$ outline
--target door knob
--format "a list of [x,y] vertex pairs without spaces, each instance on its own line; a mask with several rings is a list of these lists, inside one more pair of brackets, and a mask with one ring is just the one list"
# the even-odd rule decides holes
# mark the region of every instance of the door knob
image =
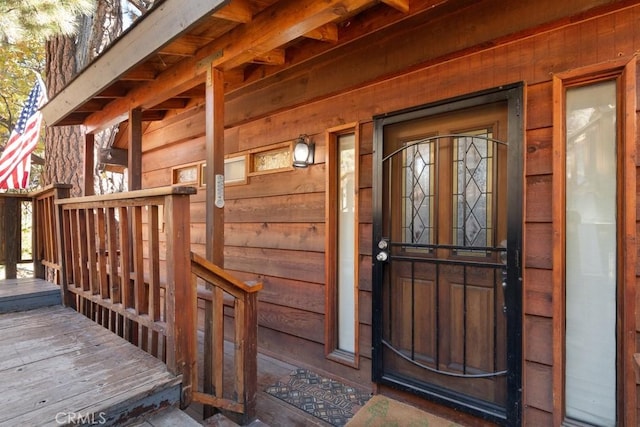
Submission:
[[381,262],[384,262],[388,260],[388,253],[384,251],[380,251],[376,256],[376,259]]

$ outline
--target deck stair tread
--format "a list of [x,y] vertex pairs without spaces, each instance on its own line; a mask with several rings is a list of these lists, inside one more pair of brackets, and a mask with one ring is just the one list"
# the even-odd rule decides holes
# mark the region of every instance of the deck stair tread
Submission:
[[60,306],[51,306],[25,311],[0,314],[0,385],[0,425],[61,425],[71,421],[72,416],[84,417],[93,416],[96,421],[106,420],[102,425],[121,425],[126,420],[132,419],[147,411],[174,405],[179,402],[181,379],[170,373],[162,362],[82,315],[71,309]]
[[0,280],[0,313],[28,310],[48,306],[59,305],[61,302],[61,294],[58,285],[36,278],[21,278],[19,279],[12,279]]

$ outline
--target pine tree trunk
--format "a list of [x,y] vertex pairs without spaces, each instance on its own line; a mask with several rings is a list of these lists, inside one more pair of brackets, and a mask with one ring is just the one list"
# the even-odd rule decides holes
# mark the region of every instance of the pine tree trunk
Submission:
[[[79,17],[78,29],[81,33],[76,36],[54,37],[46,43],[46,82],[48,93],[50,99],[67,85],[77,73],[81,69],[103,50],[106,45],[122,32],[122,9],[119,1],[99,1],[93,15]],[[80,126],[66,126],[64,127],[48,127],[45,136],[45,159],[44,178],[45,184],[64,183],[72,185],[71,196],[82,196],[84,166],[83,161],[85,138]]]
[[[64,183],[72,185],[71,196],[81,195],[82,191],[81,175],[83,166],[84,136],[79,126],[67,126],[65,127],[48,127],[45,136],[45,147],[46,145],[44,176],[45,184]],[[76,73],[76,46],[73,38],[58,36],[46,42],[46,60],[47,64],[46,85],[50,99],[64,87],[73,77]]]

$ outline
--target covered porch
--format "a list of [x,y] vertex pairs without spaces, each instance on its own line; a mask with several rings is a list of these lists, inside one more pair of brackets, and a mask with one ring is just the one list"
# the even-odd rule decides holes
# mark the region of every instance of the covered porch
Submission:
[[[210,426],[259,425],[287,426],[292,425],[345,426],[370,398],[371,392],[354,384],[343,383],[301,361],[294,365],[257,351],[256,305],[252,299],[260,289],[260,283],[241,283],[193,253],[185,268],[178,267],[174,250],[190,253],[180,242],[188,237],[189,212],[179,207],[190,196],[188,189],[174,188],[105,196],[66,198],[65,186],[54,186],[36,194],[14,196],[33,206],[33,269],[42,277],[13,277],[0,280],[0,339],[3,343],[3,361],[0,365],[0,381],[8,386],[2,394],[1,422],[37,425],[60,424],[146,425],[206,425]],[[156,242],[148,256],[139,243],[141,236]],[[5,233],[1,238],[6,242],[19,236]],[[4,258],[3,265],[10,272],[14,270]],[[21,221],[20,215],[11,217],[14,222]],[[19,228],[5,227],[12,233]],[[177,282],[188,285],[177,289]]]

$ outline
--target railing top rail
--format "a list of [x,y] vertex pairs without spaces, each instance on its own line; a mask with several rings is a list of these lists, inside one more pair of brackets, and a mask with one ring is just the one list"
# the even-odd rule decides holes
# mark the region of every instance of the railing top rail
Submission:
[[[206,280],[214,277],[219,280],[210,280],[220,286],[226,291],[235,296],[240,292],[243,293],[254,293],[260,291],[263,286],[262,282],[244,282],[239,280],[218,266],[208,261],[204,258],[191,251],[192,268],[192,272],[198,276]],[[198,273],[210,273],[208,274],[200,274]]]
[[89,205],[97,202],[114,201],[150,198],[155,197],[159,197],[171,195],[189,195],[196,194],[197,189],[193,187],[177,186],[167,186],[148,189],[102,195],[78,197],[68,199],[64,199],[54,202],[57,204],[72,204],[76,205],[85,204]]
[[35,199],[41,199],[45,198],[50,197],[56,193],[56,190],[66,189],[67,190],[71,189],[73,186],[70,184],[54,183],[56,184],[51,184],[44,187],[40,189],[30,192],[29,196]]
[[0,193],[0,199],[2,198],[6,198],[11,199],[11,198],[23,200],[31,200],[32,196],[30,194],[26,193]]

